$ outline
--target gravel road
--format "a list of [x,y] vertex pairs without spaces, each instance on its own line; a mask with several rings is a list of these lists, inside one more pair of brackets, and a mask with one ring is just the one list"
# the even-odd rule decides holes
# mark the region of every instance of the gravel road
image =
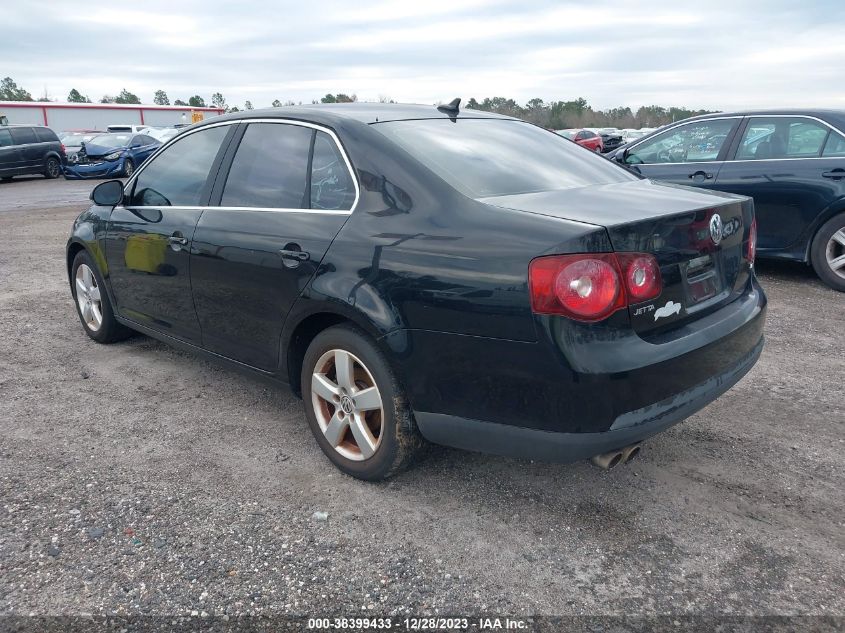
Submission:
[[117,345],[100,346],[84,335],[71,302],[64,266],[64,246],[73,218],[84,207],[92,184],[34,179],[0,183],[0,332],[0,614],[196,614],[399,615],[407,613],[845,615],[845,353],[845,296],[824,287],[803,265],[759,264],[761,280],[770,297],[767,345],[759,364],[737,387],[690,419],[646,443],[639,459],[606,473],[585,463],[558,465],[512,460],[436,448],[413,469],[384,484],[365,484],[338,473],[316,447],[299,401],[287,392],[139,336]]

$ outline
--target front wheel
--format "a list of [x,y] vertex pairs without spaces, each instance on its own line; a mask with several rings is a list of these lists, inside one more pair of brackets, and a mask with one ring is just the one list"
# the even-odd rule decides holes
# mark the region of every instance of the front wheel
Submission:
[[312,342],[306,351],[301,374],[303,398],[308,422],[321,449],[340,470],[356,478],[373,481],[388,478],[408,465],[423,443],[414,421],[405,393],[386,358],[365,333],[353,325],[339,325],[321,332]]
[[71,271],[73,280],[72,293],[80,320],[86,333],[94,340],[100,343],[112,343],[126,338],[133,333],[130,329],[117,322],[102,277],[89,253],[83,250],[78,253],[74,259]]
[[134,164],[131,159],[126,158],[124,162],[123,172],[123,176],[127,178],[131,176],[134,172]]
[[58,159],[54,157],[49,157],[46,162],[45,167],[44,176],[48,179],[53,179],[57,178],[61,173],[61,167],[60,163]]
[[825,284],[838,291],[845,292],[845,214],[840,214],[826,222],[818,231],[812,243],[811,250],[811,262],[817,274]]

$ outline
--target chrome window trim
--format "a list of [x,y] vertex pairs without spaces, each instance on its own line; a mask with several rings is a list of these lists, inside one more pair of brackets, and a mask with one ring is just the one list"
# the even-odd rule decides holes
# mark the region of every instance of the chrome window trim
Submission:
[[295,125],[320,131],[329,135],[340,152],[352,180],[355,190],[355,198],[349,210],[308,209],[296,208],[216,206],[212,205],[202,206],[178,206],[122,207],[131,210],[157,208],[201,210],[199,209],[217,209],[231,211],[267,211],[287,213],[311,213],[325,215],[351,215],[356,208],[361,197],[360,186],[351,163],[345,149],[338,136],[330,128],[314,123],[283,118],[246,118],[210,124],[186,132],[170,139],[164,144],[151,156],[142,165],[127,182],[124,188],[124,192],[131,188],[138,176],[162,151],[173,143],[195,133],[211,128],[243,123],[247,124],[256,123],[270,123],[288,125]]
[[[682,121],[664,130],[658,132],[649,138],[642,139],[630,146],[629,151],[634,149],[645,142],[651,140],[655,136],[689,125],[699,123],[703,123],[716,120],[728,120],[741,119],[746,118],[742,115],[731,115],[733,116],[714,117],[692,121]],[[641,163],[647,165],[676,165],[699,164],[711,164],[723,161],[713,160],[711,161],[704,161],[673,163]],[[631,164],[636,166],[637,164]]]
[[[827,122],[815,116],[803,114],[778,114],[768,115],[756,114],[754,115],[748,115],[749,122],[754,119],[790,118],[797,119],[808,119],[816,122],[845,138],[845,133]],[[765,162],[791,160],[820,160],[841,159],[844,157],[826,156],[820,156],[798,157],[790,157],[763,159],[737,159],[723,161],[727,163]],[[823,152],[828,139],[826,138],[821,150]],[[746,131],[749,126],[746,125]],[[739,150],[739,145],[737,151]]]

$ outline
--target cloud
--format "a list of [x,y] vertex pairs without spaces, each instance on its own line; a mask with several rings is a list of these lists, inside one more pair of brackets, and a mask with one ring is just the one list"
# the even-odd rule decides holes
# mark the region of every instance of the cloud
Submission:
[[705,5],[649,0],[621,3],[608,0],[580,2],[489,0],[429,0],[425,3],[316,1],[308,3],[222,2],[218,0],[147,1],[132,8],[45,2],[12,3],[4,9],[4,36],[0,42],[4,71],[36,96],[44,90],[61,100],[73,87],[95,99],[127,88],[149,103],[155,91],[163,88],[172,99],[223,92],[230,104],[268,105],[274,99],[310,102],[329,92],[357,93],[362,99],[388,95],[397,100],[430,103],[454,97],[507,96],[522,102],[537,96],[547,101],[583,96],[596,108],[658,104],[718,109],[789,106],[845,107],[845,92],[841,90],[842,24],[836,1],[809,3],[711,0]]

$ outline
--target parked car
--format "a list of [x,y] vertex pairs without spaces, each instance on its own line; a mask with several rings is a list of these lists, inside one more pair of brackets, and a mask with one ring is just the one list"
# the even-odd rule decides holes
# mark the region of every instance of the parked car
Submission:
[[382,479],[409,462],[423,440],[482,452],[564,461],[588,458],[608,467],[637,453],[638,442],[684,419],[730,388],[753,366],[762,350],[766,299],[754,276],[753,202],[748,198],[677,187],[640,178],[611,161],[584,152],[556,134],[510,117],[473,111],[465,118],[455,102],[438,108],[389,104],[346,104],[238,112],[195,125],[167,144],[128,180],[103,182],[92,193],[93,205],[76,219],[66,251],[71,290],[85,333],[102,344],[120,340],[134,330],[291,386],[303,398],[307,420],[322,451],[344,472],[363,479]]
[[56,134],[48,127],[27,125],[11,125],[0,127],[0,180],[11,180],[14,176],[32,174],[41,174],[50,179],[57,178],[61,173],[66,157],[63,147]]
[[555,133],[569,140],[574,140],[575,135],[581,130],[578,129],[562,129],[558,130],[555,130]]
[[88,143],[95,137],[105,133],[103,131],[93,130],[68,130],[60,133],[59,136],[60,141],[64,147],[68,162],[73,163],[77,162],[76,154],[81,148],[83,143]]
[[95,137],[82,145],[78,152],[72,154],[65,170],[65,178],[70,179],[99,178],[116,176],[121,177],[128,177],[154,152],[161,146],[161,142],[149,136],[142,134],[103,134]]
[[622,135],[621,130],[614,128],[607,128],[596,131],[602,137],[602,153],[610,152],[616,149],[623,144]]
[[126,124],[113,124],[107,126],[107,132],[112,133],[145,133],[143,132],[151,126],[146,125]]
[[711,114],[684,120],[641,139],[613,154],[614,158],[650,178],[750,196],[754,198],[759,224],[759,257],[786,259],[811,264],[820,278],[832,288],[845,292],[845,111],[781,110]]
[[575,143],[599,153],[603,152],[603,141],[601,136],[596,132],[590,130],[582,129],[576,133],[572,139]]

